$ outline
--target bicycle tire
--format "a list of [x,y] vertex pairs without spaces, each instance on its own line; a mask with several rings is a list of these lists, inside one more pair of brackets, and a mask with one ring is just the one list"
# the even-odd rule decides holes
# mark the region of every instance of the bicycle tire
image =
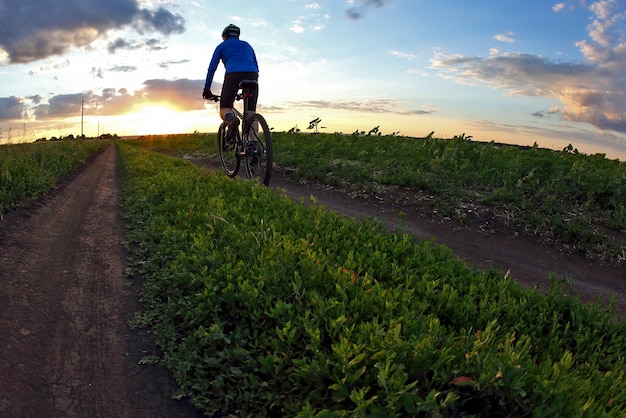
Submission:
[[[271,178],[273,166],[273,148],[270,130],[266,121],[262,115],[254,113],[247,116],[243,126],[244,138],[247,138],[247,147],[244,160],[246,172],[248,179],[255,179],[267,186],[269,185]],[[256,121],[257,131],[253,130]],[[254,148],[250,146],[256,141]]]
[[225,124],[221,124],[218,131],[217,138],[217,142],[218,154],[220,162],[226,175],[230,177],[235,177],[239,172],[241,165],[241,158],[238,153],[236,141],[228,141],[226,138],[227,129]]

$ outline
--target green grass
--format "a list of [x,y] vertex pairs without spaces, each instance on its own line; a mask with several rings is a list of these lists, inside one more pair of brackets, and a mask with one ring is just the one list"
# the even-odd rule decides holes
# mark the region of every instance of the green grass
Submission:
[[623,416],[626,399],[624,355],[626,324],[595,305],[583,307],[557,278],[547,295],[525,289],[494,272],[472,270],[445,247],[388,231],[375,221],[346,219],[314,204],[312,208],[251,182],[233,181],[220,173],[210,173],[174,158],[121,144],[124,205],[129,224],[135,274],[145,280],[143,298],[146,309],[134,322],[147,326],[164,353],[163,360],[180,384],[179,397],[189,396],[195,405],[208,415],[330,417],[355,416]]
[[[295,177],[343,188],[352,194],[374,192],[385,197],[385,189],[402,190],[407,197],[411,192],[429,196],[434,209],[441,215],[463,221],[471,216],[465,208],[481,207],[496,215],[511,227],[528,234],[538,235],[567,249],[585,253],[591,257],[618,262],[624,261],[626,241],[626,163],[607,159],[602,155],[582,155],[566,150],[559,152],[534,147],[529,149],[492,143],[479,143],[460,138],[450,140],[391,137],[361,137],[341,135],[303,135],[275,134],[276,162],[281,165],[295,168]],[[410,198],[397,203],[412,205]]]
[[[625,354],[626,324],[598,305],[583,306],[570,293],[566,281],[553,277],[553,286],[547,294],[526,290],[497,272],[472,270],[443,246],[388,231],[374,220],[346,219],[322,207],[305,205],[253,182],[237,181],[147,149],[183,156],[209,157],[215,153],[214,136],[197,135],[118,142],[123,180],[123,202],[128,223],[133,277],[142,281],[144,309],[132,323],[146,326],[163,352],[163,360],[180,385],[176,397],[187,397],[207,415],[328,417],[359,416],[515,416],[622,417],[626,412]],[[563,238],[578,243],[587,223],[600,230],[622,234],[624,164],[597,156],[473,143],[461,138],[450,141],[381,137],[316,136],[275,134],[277,163],[295,168],[295,175],[353,190],[405,187],[430,192],[441,209],[475,199],[519,214],[515,222],[544,231],[558,231],[554,216],[571,235]],[[82,140],[2,149],[2,185],[16,196],[7,202],[28,202],[40,178],[58,178],[98,150]],[[574,219],[588,219],[579,227]]]
[[0,215],[11,209],[27,206],[39,197],[43,195],[56,185],[59,178],[69,173],[109,143],[98,141],[61,141],[56,142],[8,145],[0,146]]
[[[393,136],[364,136],[333,134],[307,134],[273,133],[275,163],[279,166],[291,168],[293,181],[305,180],[343,189],[355,196],[368,196],[374,194],[399,205],[415,205],[417,196],[426,197],[434,212],[442,217],[470,223],[478,208],[518,232],[541,237],[546,243],[554,243],[566,251],[583,253],[590,257],[615,263],[623,263],[626,259],[626,163],[607,159],[602,154],[592,155],[579,154],[568,148],[560,152],[534,147],[530,149],[493,143],[474,142],[462,136],[447,140],[432,138],[419,139]],[[197,136],[188,138],[161,138],[159,143],[153,141],[148,144],[151,149],[168,152],[175,155],[215,156],[214,136]]]

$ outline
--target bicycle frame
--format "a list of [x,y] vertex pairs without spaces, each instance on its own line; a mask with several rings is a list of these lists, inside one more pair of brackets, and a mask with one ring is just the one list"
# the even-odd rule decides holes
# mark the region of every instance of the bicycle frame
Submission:
[[[221,124],[218,133],[218,154],[225,173],[230,177],[234,177],[238,174],[242,160],[245,164],[246,174],[249,179],[258,178],[263,184],[268,185],[271,177],[273,158],[273,151],[270,130],[263,116],[254,111],[248,110],[248,100],[255,94],[252,90],[256,88],[256,80],[243,80],[239,86],[241,92],[236,95],[236,101],[243,100],[243,112],[233,106],[232,110],[237,117],[241,119],[241,131],[238,126],[231,135],[227,135],[228,125],[225,121]],[[214,96],[213,100],[217,101],[220,97]]]

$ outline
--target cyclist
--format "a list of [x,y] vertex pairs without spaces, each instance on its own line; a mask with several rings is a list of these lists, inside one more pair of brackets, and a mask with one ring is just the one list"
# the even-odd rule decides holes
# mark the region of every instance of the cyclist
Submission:
[[[241,29],[235,25],[231,24],[224,28],[222,35],[223,42],[216,47],[209,65],[202,97],[206,99],[211,99],[215,96],[211,91],[212,80],[221,60],[226,68],[220,101],[220,116],[229,126],[228,138],[232,138],[240,121],[233,112],[234,100],[239,88],[239,83],[243,80],[258,80],[258,64],[254,50],[248,43],[239,39]],[[258,88],[253,96],[248,101],[248,110],[256,111]]]

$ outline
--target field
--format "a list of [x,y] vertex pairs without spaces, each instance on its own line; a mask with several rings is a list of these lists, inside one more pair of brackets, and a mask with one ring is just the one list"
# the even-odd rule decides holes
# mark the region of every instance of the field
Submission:
[[[151,149],[186,157],[210,157],[214,152],[213,138],[198,135],[185,138],[150,138],[117,144],[121,160],[124,209],[130,232],[133,276],[144,279],[144,310],[135,317],[132,325],[149,329],[164,355],[153,360],[167,364],[180,385],[177,397],[189,397],[206,415],[247,416],[623,416],[626,391],[624,380],[625,323],[598,306],[582,306],[558,279],[547,294],[523,289],[505,275],[472,269],[452,255],[447,248],[400,233],[389,232],[374,220],[347,220],[319,206],[305,206],[267,188],[231,180]],[[276,160],[294,179],[324,183],[353,194],[370,194],[408,206],[419,198],[428,200],[434,213],[470,222],[475,212],[499,214],[522,233],[540,234],[568,249],[619,264],[623,262],[625,164],[567,150],[561,153],[472,143],[461,137],[450,141],[388,137],[305,136],[276,134]]]
[[[492,143],[486,144],[471,141],[462,136],[447,140],[431,138],[416,139],[393,136],[364,136],[333,134],[303,135],[279,133],[274,135],[277,164],[292,170],[292,180],[312,182],[342,190],[353,196],[372,196],[402,206],[426,205],[439,216],[467,222],[485,222],[485,232],[489,234],[489,223],[502,223],[522,234],[538,236],[546,242],[558,244],[566,251],[583,253],[593,258],[619,263],[626,261],[626,163],[607,159],[602,154],[584,155],[569,147],[560,152],[535,147],[525,148]],[[181,156],[215,155],[213,140],[200,136],[192,139],[188,137],[156,137],[144,139],[148,148]]]

